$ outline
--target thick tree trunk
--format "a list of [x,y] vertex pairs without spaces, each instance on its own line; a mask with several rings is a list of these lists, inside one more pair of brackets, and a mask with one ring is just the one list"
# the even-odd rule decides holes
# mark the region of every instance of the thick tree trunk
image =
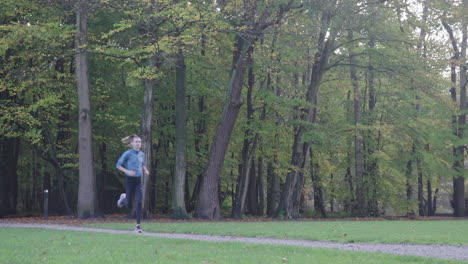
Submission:
[[233,68],[226,102],[224,106],[222,117],[215,134],[208,158],[207,166],[204,172],[200,190],[200,195],[196,210],[196,216],[201,218],[216,219],[220,217],[219,190],[219,179],[228,145],[239,111],[241,104],[241,95],[245,72],[252,54],[252,49],[256,41],[263,33],[267,28],[279,22],[285,12],[291,8],[292,1],[280,6],[279,10],[273,11],[265,9],[262,13],[257,14],[257,0],[245,0],[244,5],[245,10],[244,17],[244,22],[252,29],[246,34],[236,34]]
[[240,52],[233,69],[226,102],[221,119],[215,134],[208,158],[208,160],[201,183],[199,198],[196,208],[196,215],[198,218],[211,219],[219,219],[220,215],[219,192],[219,179],[228,145],[241,105],[241,94],[244,76],[248,64],[250,53],[248,52],[251,48],[253,44],[253,39],[249,39],[243,40],[240,36],[236,35],[236,46]]
[[173,183],[172,200],[172,210],[171,217],[174,219],[184,219],[188,218],[185,205],[184,192],[187,166],[186,155],[186,121],[187,117],[186,94],[186,68],[184,55],[182,49],[179,49],[176,64],[176,117],[175,115],[176,123],[176,158],[175,171]]
[[[152,153],[153,155],[152,142],[153,117],[154,109],[154,89],[157,85],[157,81],[154,77],[150,79],[144,79],[144,106],[141,127],[142,150],[145,154],[145,158],[144,163],[151,174],[147,176],[143,176],[142,191],[142,216],[145,218],[151,218],[151,191],[152,179],[151,175],[154,175],[154,170],[152,167]],[[155,55],[147,59],[148,68],[153,69],[158,67],[157,63],[157,56]]]
[[87,39],[87,19],[89,8],[86,1],[80,1],[77,6],[76,15],[77,13],[77,19],[76,23],[77,27],[76,38],[76,53],[75,57],[77,86],[78,90],[79,112],[79,180],[78,197],[77,212],[79,218],[86,218],[96,216],[97,208],[96,183],[93,162],[92,139],[92,131],[90,93],[90,87],[88,69],[88,56],[86,51]]

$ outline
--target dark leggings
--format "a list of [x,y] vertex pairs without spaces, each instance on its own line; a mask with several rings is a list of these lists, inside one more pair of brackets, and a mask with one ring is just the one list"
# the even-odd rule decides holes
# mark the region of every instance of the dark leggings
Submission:
[[141,177],[132,177],[126,176],[126,201],[125,203],[126,207],[130,208],[131,210],[133,203],[133,196],[135,196],[136,202],[136,218],[137,224],[140,224],[142,208],[142,192]]

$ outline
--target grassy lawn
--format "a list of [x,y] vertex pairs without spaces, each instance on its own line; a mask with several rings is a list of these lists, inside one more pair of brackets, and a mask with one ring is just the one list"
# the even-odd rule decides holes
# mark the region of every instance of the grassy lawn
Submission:
[[282,246],[257,245],[237,243],[219,243],[157,238],[130,234],[110,234],[85,232],[14,228],[0,228],[0,264],[6,264],[19,263],[23,264],[32,263],[84,263],[88,264],[114,263],[162,263],[166,264],[177,263],[217,264],[230,263],[337,263],[467,263],[460,261],[388,255],[389,254],[352,252],[329,249],[322,249]]
[[[143,223],[142,226],[145,231],[173,233],[187,233],[202,234],[248,236],[255,237],[293,238],[297,239],[345,242],[397,243],[428,244],[468,245],[468,220],[432,221],[388,221],[339,221],[269,222],[189,222],[167,223]],[[104,224],[88,224],[93,227],[131,230],[133,225],[126,223],[108,223]]]

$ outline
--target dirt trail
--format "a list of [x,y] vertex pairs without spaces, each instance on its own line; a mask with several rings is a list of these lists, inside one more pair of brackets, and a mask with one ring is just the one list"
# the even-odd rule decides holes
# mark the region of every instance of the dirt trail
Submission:
[[117,234],[129,234],[178,239],[185,239],[202,241],[252,243],[261,244],[298,246],[307,247],[327,248],[354,251],[377,252],[399,255],[405,255],[429,257],[445,259],[462,260],[468,261],[468,246],[434,245],[387,244],[361,243],[344,243],[320,241],[315,241],[288,239],[262,238],[226,236],[206,235],[182,234],[157,233],[149,232],[145,232],[142,234],[136,234],[132,231],[113,230],[105,229],[81,227],[74,225],[30,223],[13,223],[6,221],[0,221],[0,228],[37,228],[59,230],[65,230],[95,232]]

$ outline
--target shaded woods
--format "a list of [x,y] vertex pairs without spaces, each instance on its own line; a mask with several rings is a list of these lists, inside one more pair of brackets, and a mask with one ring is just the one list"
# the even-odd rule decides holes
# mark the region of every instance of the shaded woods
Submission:
[[223,217],[242,218],[247,215],[294,219],[305,217],[361,217],[389,215],[428,216],[439,212],[462,216],[466,215],[465,175],[466,77],[467,13],[466,1],[423,0],[410,3],[400,0],[329,1],[255,0],[206,2],[200,1],[125,1],[5,0],[0,16],[0,216],[42,212],[42,192],[49,189],[51,213],[85,218],[123,211],[114,204],[124,188],[124,176],[115,169],[116,160],[125,148],[120,142],[121,137],[135,133],[141,135],[150,176],[144,179],[144,216],[163,213],[177,219],[189,218],[216,219]]

